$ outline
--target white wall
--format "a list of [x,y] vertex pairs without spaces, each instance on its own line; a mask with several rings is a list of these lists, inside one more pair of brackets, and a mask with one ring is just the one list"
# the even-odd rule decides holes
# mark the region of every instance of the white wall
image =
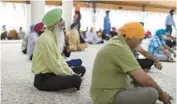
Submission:
[[[153,33],[154,33],[156,29],[163,28],[165,28],[165,20],[168,13],[149,12],[134,11],[116,10],[110,10],[110,15],[111,23],[112,27],[116,27],[118,28],[122,26],[124,24],[128,22],[133,21],[139,22],[144,21],[145,25],[145,30],[149,29]],[[0,26],[5,25],[7,26],[7,29],[18,29],[19,27],[20,26],[25,27],[27,22],[26,20],[25,9],[26,4],[16,3],[4,3],[0,2]],[[82,19],[81,22],[81,29],[84,30],[87,28],[85,27],[89,27],[93,26],[92,19],[92,15],[93,9],[91,8],[81,8]],[[98,28],[103,28],[103,20],[105,15],[105,11],[108,9],[97,9],[96,16],[96,30],[100,29]],[[50,10],[54,8],[63,8],[60,6],[45,6],[45,13]],[[73,13],[72,13],[74,16],[74,9],[73,7]],[[29,28],[23,28],[26,30]],[[176,14],[175,17],[173,18],[176,18]],[[144,19],[143,17],[144,14]],[[176,19],[175,20],[176,22]]]

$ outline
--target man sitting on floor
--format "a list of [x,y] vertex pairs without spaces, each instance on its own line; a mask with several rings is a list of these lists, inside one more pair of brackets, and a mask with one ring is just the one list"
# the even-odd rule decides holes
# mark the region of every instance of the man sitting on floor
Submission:
[[155,56],[157,60],[163,61],[167,61],[172,62],[173,60],[172,54],[174,54],[174,57],[176,57],[176,54],[173,49],[172,49],[165,44],[165,38],[164,40],[165,31],[162,29],[158,29],[160,30],[157,30],[155,35],[154,35],[150,41],[149,45],[148,46],[148,52],[149,52],[154,56]]
[[25,33],[22,29],[22,27],[19,28],[19,34],[18,32],[19,39],[23,39],[24,38],[26,34]]
[[26,34],[22,40],[22,44],[21,48],[23,53],[26,54],[27,52],[28,38],[30,33],[31,34],[34,30],[34,26],[36,26],[32,24],[30,27],[29,34]]
[[110,31],[109,36],[109,38],[111,38],[118,35],[118,34],[115,27],[112,27],[112,31]]
[[164,36],[163,34],[165,41],[166,45],[173,49],[176,49],[176,37],[169,35],[171,34],[164,29],[160,29],[164,32]]
[[47,27],[45,31],[39,38],[36,43],[33,56],[32,65],[32,71],[35,75],[34,80],[34,85],[37,89],[47,91],[54,91],[64,89],[72,88],[76,88],[79,90],[82,81],[81,78],[84,74],[86,72],[82,70],[80,73],[77,69],[73,70],[68,66],[64,58],[61,54],[62,54],[63,44],[61,39],[65,39],[61,37],[63,37],[64,33],[63,32],[64,23],[62,17],[62,10],[60,9],[52,9],[52,10],[46,13],[42,20],[43,22]]
[[29,35],[28,40],[27,53],[28,56],[30,60],[32,60],[34,47],[35,47],[35,44],[39,36],[43,33],[44,29],[44,24],[41,22],[37,24],[34,26],[34,31],[30,34]]
[[86,32],[86,37],[85,41],[90,44],[97,44],[104,43],[101,38],[100,36],[99,38],[96,32],[92,26],[89,31]]
[[[68,61],[66,61],[66,62],[70,68],[74,69],[73,70],[81,72],[83,74],[81,75],[82,77],[85,73],[85,68],[86,67],[82,66],[82,60],[80,59],[72,59]],[[64,48],[62,54],[63,57],[66,58],[70,57],[71,53],[71,51],[69,47],[68,38],[67,34],[66,36],[65,27],[63,30],[64,32],[65,41],[64,45],[65,43]]]
[[[154,63],[154,65],[155,67],[160,70],[162,69],[162,65],[159,60],[158,60],[151,54],[144,49],[139,45],[140,46],[138,46],[133,50],[132,50],[134,55],[135,55],[136,58],[142,69],[146,72],[148,72],[151,68]],[[139,59],[138,55],[137,57],[138,52],[143,55],[146,59]]]
[[[103,47],[97,54],[94,63],[92,74],[92,79],[90,93],[94,104],[153,104],[156,102],[157,98],[165,104],[170,104],[171,97],[159,87],[159,85],[149,76],[144,72],[135,58],[131,50],[135,48],[140,45],[144,37],[144,30],[141,24],[136,22],[132,22],[127,24],[126,24],[122,27],[121,27],[119,31],[120,35],[115,37],[109,41],[108,40],[108,44]],[[140,86],[141,87],[134,88],[130,88],[130,81],[131,83],[130,77],[137,82]]]

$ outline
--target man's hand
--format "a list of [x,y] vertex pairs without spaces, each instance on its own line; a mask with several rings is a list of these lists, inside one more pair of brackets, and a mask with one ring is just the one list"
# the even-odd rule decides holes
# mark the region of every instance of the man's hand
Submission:
[[158,61],[154,63],[154,65],[157,69],[161,70],[162,68],[162,64]]
[[168,94],[165,92],[160,95],[159,96],[159,100],[163,102],[163,104],[171,104],[172,97]]
[[71,52],[70,47],[68,46],[66,46],[66,52]]
[[168,59],[169,62],[173,62],[173,58],[170,56]]

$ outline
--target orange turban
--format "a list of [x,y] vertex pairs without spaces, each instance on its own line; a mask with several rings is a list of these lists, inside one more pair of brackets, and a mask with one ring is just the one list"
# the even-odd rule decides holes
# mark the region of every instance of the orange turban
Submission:
[[126,36],[126,38],[136,38],[143,39],[145,35],[144,29],[142,25],[140,23],[136,22],[130,22],[124,25],[124,26],[119,29],[119,33]]
[[76,11],[80,11],[80,5],[76,5],[75,10]]

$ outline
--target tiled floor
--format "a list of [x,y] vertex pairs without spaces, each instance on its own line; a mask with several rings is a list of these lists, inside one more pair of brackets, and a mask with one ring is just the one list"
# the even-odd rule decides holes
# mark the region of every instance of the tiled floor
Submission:
[[[95,56],[100,47],[104,46],[102,45],[95,45],[91,46],[83,52],[74,52],[70,58],[80,58],[82,59],[84,63],[83,63],[87,70],[85,77],[84,75],[84,80],[80,91],[76,92],[72,92],[68,90],[62,91],[53,92],[49,92],[39,91],[33,87],[33,75],[30,68],[32,63],[28,60],[27,56],[22,54],[20,48],[21,50],[21,46],[20,42],[16,42],[12,44],[7,43],[5,44],[1,44],[1,64],[2,84],[1,86],[2,90],[1,95],[2,93],[2,104],[92,104],[91,99],[89,95],[89,91],[91,78],[92,66],[94,59]],[[175,99],[174,99],[172,104],[176,104],[176,72],[176,68],[175,63],[163,63],[163,70],[152,73],[149,73],[160,85],[166,91],[172,95]],[[160,104],[162,103],[156,102]]]

